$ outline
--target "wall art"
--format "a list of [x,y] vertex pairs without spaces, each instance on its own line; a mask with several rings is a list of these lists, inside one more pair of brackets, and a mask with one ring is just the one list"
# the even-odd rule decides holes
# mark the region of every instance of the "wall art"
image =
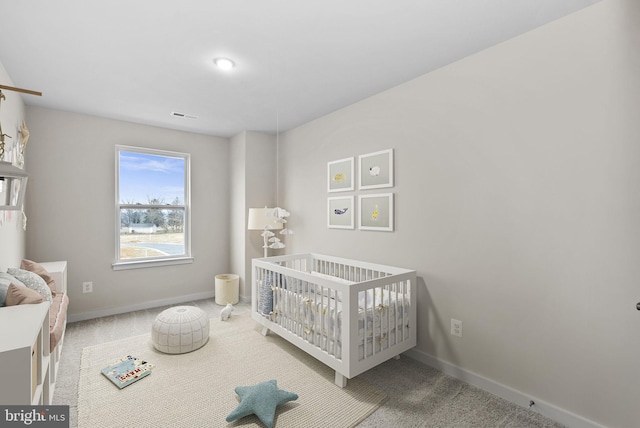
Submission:
[[328,192],[332,192],[353,191],[355,187],[354,164],[354,157],[328,162],[327,167],[328,188]]
[[349,229],[354,229],[354,196],[344,196],[342,197],[330,197],[327,199],[328,219],[328,228]]
[[359,156],[359,189],[363,190],[368,189],[373,189],[389,187],[393,187],[393,149],[389,149]]
[[381,194],[359,195],[358,203],[359,221],[359,228],[363,230],[390,231],[394,231],[394,202],[393,193],[385,193]]

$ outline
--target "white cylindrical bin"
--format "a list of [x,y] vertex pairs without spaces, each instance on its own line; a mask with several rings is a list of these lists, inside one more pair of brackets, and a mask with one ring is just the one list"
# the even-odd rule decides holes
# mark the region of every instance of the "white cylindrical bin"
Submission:
[[223,306],[229,303],[234,304],[238,303],[239,299],[239,275],[233,274],[220,274],[215,276],[215,303]]

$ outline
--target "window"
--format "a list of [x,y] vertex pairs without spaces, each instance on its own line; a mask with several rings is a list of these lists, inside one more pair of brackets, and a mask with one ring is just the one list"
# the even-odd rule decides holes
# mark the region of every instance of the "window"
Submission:
[[192,262],[190,251],[190,213],[189,208],[190,158],[187,154],[140,148],[121,146],[116,146],[116,253],[114,269],[123,269]]

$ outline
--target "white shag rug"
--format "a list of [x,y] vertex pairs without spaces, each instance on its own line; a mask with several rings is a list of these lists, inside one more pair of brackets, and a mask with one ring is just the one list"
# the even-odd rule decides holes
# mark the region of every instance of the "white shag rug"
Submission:
[[[170,355],[155,351],[149,334],[84,348],[82,353],[78,392],[78,426],[83,428],[130,427],[173,427],[178,428],[264,426],[254,414],[231,423],[225,421],[226,416],[236,408],[239,402],[234,390],[235,386],[248,386],[275,378],[279,388],[299,394],[298,400],[278,406],[274,428],[298,427],[353,427],[377,409],[386,400],[386,395],[356,378],[349,380],[346,388],[342,389],[334,385],[334,371],[276,335],[262,336],[258,325],[246,314],[231,317],[228,321],[211,320],[209,341],[204,347],[186,354]],[[99,371],[109,363],[125,355],[131,355],[155,364],[152,374],[120,390]]]

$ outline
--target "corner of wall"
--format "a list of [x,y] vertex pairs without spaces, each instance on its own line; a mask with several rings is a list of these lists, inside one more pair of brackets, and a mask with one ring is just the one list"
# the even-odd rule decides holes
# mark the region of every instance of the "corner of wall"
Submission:
[[245,131],[231,138],[230,160],[231,176],[231,268],[233,272],[240,275],[240,296],[245,300],[250,298],[251,260],[256,257],[260,257],[261,239],[256,235],[247,231],[246,226],[248,208],[257,206],[272,205],[276,199],[276,145],[274,136],[258,132],[249,132]]

